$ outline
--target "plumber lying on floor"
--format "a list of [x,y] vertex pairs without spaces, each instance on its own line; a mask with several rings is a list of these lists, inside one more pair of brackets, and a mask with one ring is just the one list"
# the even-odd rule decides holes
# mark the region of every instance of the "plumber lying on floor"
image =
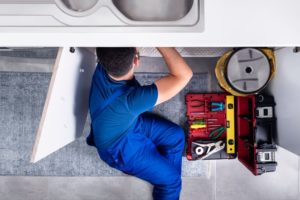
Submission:
[[149,111],[155,106],[164,102],[172,98],[186,86],[193,74],[190,68],[177,51],[173,48],[158,48],[166,63],[169,70],[169,75],[157,80],[153,84],[141,86],[136,80],[134,76],[134,70],[139,64],[139,55],[136,48],[97,48],[98,65],[93,77],[90,95],[90,112],[92,120],[92,130],[87,139],[88,144],[96,147],[102,160],[112,167],[122,171],[127,174],[138,177],[153,184],[153,198],[156,200],[172,200],[179,199],[181,188],[181,171],[182,157],[185,141],[185,136],[182,128],[176,124],[145,112]]

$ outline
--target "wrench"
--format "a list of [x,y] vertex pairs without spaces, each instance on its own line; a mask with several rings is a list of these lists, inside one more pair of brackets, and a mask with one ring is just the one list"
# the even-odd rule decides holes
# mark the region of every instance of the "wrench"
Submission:
[[[201,160],[206,158],[215,153],[220,151],[225,148],[225,142],[224,141],[220,141],[216,142],[204,144],[198,143],[196,142],[194,142],[192,143],[198,146],[195,149],[195,151],[196,155],[201,156],[203,157],[200,157]],[[207,149],[206,151],[204,150]]]

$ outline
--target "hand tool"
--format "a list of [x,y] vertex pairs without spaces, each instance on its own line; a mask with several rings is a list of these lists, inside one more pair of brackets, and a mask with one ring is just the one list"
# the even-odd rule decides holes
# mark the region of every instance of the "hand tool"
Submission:
[[196,119],[192,122],[201,123],[213,123],[220,120],[213,118],[207,118],[209,119],[203,118],[198,118]]
[[192,122],[190,126],[191,129],[193,129],[206,128],[207,127],[211,129],[215,127],[220,127],[220,125],[216,124],[215,125],[215,121],[211,121],[207,120],[206,122],[206,119],[197,119],[193,121]]
[[208,119],[206,120],[208,121],[218,121],[218,119],[210,118]]
[[205,106],[205,102],[204,101],[196,100],[192,100],[190,104],[190,106],[194,108],[203,107]]
[[206,128],[207,127],[204,119],[199,119],[195,120],[191,123],[190,128],[193,129]]
[[196,114],[194,115],[201,114],[203,115],[207,113],[204,112],[191,112],[191,114]]
[[203,106],[203,109],[199,109],[199,110],[197,109],[196,111],[189,113],[195,115],[199,114],[203,115],[207,113],[204,112],[205,108],[204,110],[205,106],[205,102],[204,101],[196,100],[192,100],[190,104],[191,108],[202,108]]
[[235,105],[234,96],[230,95],[229,95],[227,96],[226,97],[226,136],[226,152],[229,154],[235,154],[235,119],[234,117],[235,113],[234,109]]
[[[219,128],[223,126],[219,124],[208,124],[207,128],[210,130],[216,130],[214,129]],[[225,128],[225,127],[224,126],[224,128]]]
[[212,119],[206,119],[202,118],[204,119],[196,119],[192,121],[192,124],[203,124],[201,125],[205,124],[209,125],[210,124],[216,124],[217,119],[213,120],[215,119],[211,120]]
[[220,137],[225,131],[225,127],[223,126],[221,126],[217,128],[212,131],[209,135],[210,138],[215,140],[216,139]]
[[223,141],[219,141],[211,143],[203,144],[197,142],[193,142],[193,144],[195,144],[197,146],[194,151],[198,157],[199,156],[201,157],[198,159],[204,159],[220,151],[225,148],[225,142]]
[[197,119],[193,121],[192,124],[205,124],[205,119]]
[[205,115],[207,113],[203,112],[191,112],[192,115]]
[[211,105],[211,109],[209,109],[213,112],[221,111],[225,110],[225,104],[222,102],[211,102],[210,107]]
[[204,124],[191,124],[190,127],[192,129],[196,129],[204,128],[208,127]]

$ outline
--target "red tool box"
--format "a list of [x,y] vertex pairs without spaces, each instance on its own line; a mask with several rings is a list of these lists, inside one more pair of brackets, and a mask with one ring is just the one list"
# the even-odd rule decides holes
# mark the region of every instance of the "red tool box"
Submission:
[[225,94],[186,94],[187,113],[189,128],[189,132],[187,142],[187,160],[196,160],[233,159],[238,157],[239,161],[245,165],[254,175],[259,175],[268,172],[272,172],[276,170],[277,164],[275,160],[275,156],[276,146],[273,140],[273,136],[276,131],[276,119],[274,115],[275,102],[273,97],[263,95],[243,97],[235,97]]

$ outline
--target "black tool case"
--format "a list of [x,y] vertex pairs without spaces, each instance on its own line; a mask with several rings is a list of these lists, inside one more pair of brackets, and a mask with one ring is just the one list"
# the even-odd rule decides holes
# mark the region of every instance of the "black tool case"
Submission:
[[[273,137],[276,133],[275,103],[273,96],[262,95],[242,97],[234,97],[234,146],[235,151],[228,153],[228,152],[226,147],[233,141],[228,140],[228,126],[233,125],[232,121],[229,125],[227,113],[228,106],[231,105],[226,102],[228,94],[196,94],[192,93],[186,95],[187,114],[189,129],[187,139],[187,150],[186,154],[188,160],[196,160],[201,159],[205,160],[226,159],[233,159],[237,157],[239,161],[251,171],[255,175],[260,175],[266,172],[275,172],[277,164],[275,160],[276,145],[273,140]],[[199,151],[199,144],[213,144],[221,141],[226,146],[221,150],[214,153],[207,157],[199,156],[200,153],[209,149],[201,147],[201,151]],[[210,125],[215,125],[215,127],[226,127],[225,131],[217,138],[210,137],[211,130]],[[212,102],[223,102],[225,106],[224,110],[221,110],[212,112]],[[206,126],[198,128],[192,128],[192,126],[195,121],[206,122]],[[211,124],[211,119],[213,120]]]

